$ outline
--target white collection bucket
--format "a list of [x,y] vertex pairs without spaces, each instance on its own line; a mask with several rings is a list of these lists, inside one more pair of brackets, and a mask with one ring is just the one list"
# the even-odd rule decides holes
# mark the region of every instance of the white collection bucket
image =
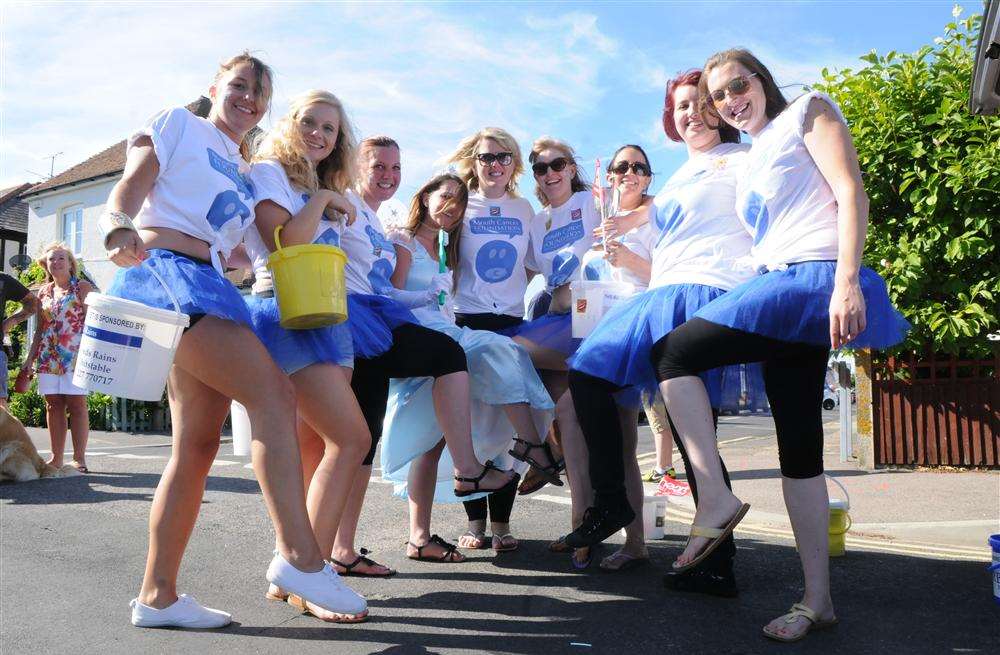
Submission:
[[236,456],[249,456],[251,453],[251,426],[249,416],[245,407],[237,401],[232,401],[231,406],[231,417],[233,444],[233,454]]
[[163,284],[175,305],[174,311],[149,307],[138,302],[91,292],[85,297],[88,308],[72,383],[87,390],[135,400],[156,401],[161,399],[175,351],[184,330],[189,324],[189,317],[181,312],[172,292]]
[[572,338],[585,338],[592,332],[608,310],[616,304],[633,295],[635,290],[634,285],[625,282],[609,281],[579,280],[570,283],[570,287],[572,302]]

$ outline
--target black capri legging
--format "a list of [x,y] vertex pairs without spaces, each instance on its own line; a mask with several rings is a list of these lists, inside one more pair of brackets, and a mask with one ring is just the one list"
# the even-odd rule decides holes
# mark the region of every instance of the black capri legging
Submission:
[[659,381],[695,375],[706,370],[739,363],[762,362],[765,387],[776,428],[780,466],[783,477],[802,479],[811,478],[823,473],[823,434],[821,408],[829,351],[828,346],[784,341],[738,330],[694,317],[655,343],[650,356]]
[[356,358],[351,385],[372,436],[371,449],[363,461],[363,465],[371,465],[382,433],[388,397],[390,378],[427,377],[438,377],[467,370],[465,353],[457,342],[443,333],[410,323],[405,323],[392,330],[393,343],[388,351],[372,359]]

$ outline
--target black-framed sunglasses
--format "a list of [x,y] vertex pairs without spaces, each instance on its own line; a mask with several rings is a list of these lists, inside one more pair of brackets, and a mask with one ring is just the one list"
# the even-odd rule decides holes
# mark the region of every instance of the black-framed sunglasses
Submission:
[[558,157],[549,162],[535,162],[532,166],[533,173],[536,177],[540,177],[546,174],[549,168],[555,172],[561,172],[571,163],[566,157]]
[[738,76],[732,79],[721,89],[709,93],[709,98],[716,107],[720,107],[725,101],[727,93],[734,97],[745,95],[750,90],[750,79],[758,76],[758,73],[751,73],[751,74]]
[[511,164],[513,160],[513,153],[509,152],[501,152],[497,153],[479,153],[473,156],[484,166],[489,166],[496,162],[503,166],[507,166]]
[[630,170],[636,175],[642,177],[649,177],[651,174],[650,168],[647,164],[640,162],[634,162],[622,161],[611,167],[609,172],[619,175],[626,175]]

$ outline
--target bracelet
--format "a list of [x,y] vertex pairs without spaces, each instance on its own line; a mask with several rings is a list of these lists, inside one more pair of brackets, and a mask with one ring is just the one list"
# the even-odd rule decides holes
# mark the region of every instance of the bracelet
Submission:
[[101,215],[98,220],[98,228],[104,239],[104,244],[106,249],[108,239],[113,232],[119,229],[127,229],[133,231],[137,231],[132,218],[127,214],[121,211],[106,209]]

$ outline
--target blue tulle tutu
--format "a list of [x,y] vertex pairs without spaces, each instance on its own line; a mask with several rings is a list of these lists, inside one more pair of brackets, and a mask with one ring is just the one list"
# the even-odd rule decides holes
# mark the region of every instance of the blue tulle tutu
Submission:
[[351,332],[346,322],[321,328],[301,330],[288,330],[280,326],[280,317],[276,299],[272,297],[248,296],[246,302],[250,310],[254,329],[274,360],[286,374],[290,375],[315,363],[328,363],[340,366],[353,367],[353,349]]
[[411,311],[401,304],[385,296],[367,294],[349,293],[347,297],[348,311],[348,326],[350,330],[353,344],[354,356],[367,359],[375,357],[387,351],[393,344],[391,331],[400,325],[406,323],[419,323]]
[[[745,282],[698,311],[696,317],[736,329],[786,341],[830,345],[829,330],[829,307],[833,290],[836,265],[834,261],[814,261],[788,265],[787,269],[770,271]],[[886,348],[901,342],[910,328],[909,324],[891,304],[885,283],[879,275],[867,267],[861,267],[859,278],[866,305],[866,329],[847,347],[854,348]]]
[[149,249],[147,260],[140,266],[119,269],[107,291],[109,295],[139,302],[151,307],[174,311],[174,305],[163,286],[150,271],[149,267],[154,268],[176,297],[182,312],[189,315],[207,315],[244,324],[252,327],[252,320],[247,305],[234,285],[214,269],[211,265],[172,251],[163,249]]
[[[722,289],[700,284],[679,284],[660,287],[636,295],[611,308],[569,361],[571,368],[625,387],[654,392],[658,385],[651,361],[652,346],[666,334],[692,317],[699,309],[725,293]],[[718,407],[721,401],[722,369],[714,369],[701,375],[709,394],[712,407]],[[628,398],[637,403],[638,396],[634,393],[617,399],[620,405]]]
[[571,314],[567,312],[563,314],[547,314],[523,324],[517,328],[514,334],[528,340],[537,345],[557,351],[569,356],[576,352],[583,340],[572,337],[572,323]]

